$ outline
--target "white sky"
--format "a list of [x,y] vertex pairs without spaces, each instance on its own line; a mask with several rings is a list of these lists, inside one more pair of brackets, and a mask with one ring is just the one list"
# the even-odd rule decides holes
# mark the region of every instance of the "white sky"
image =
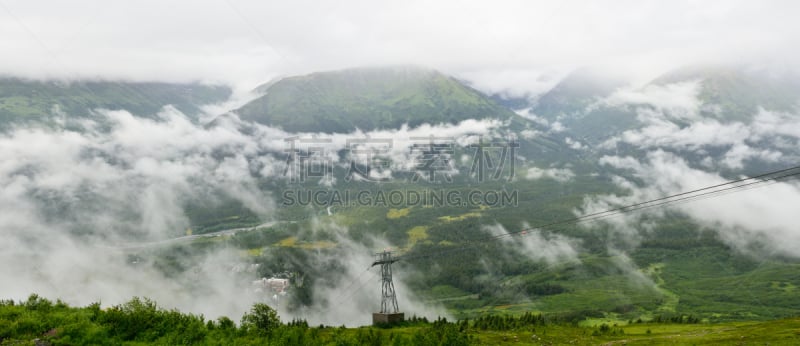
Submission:
[[89,77],[176,81],[200,80],[222,82],[249,88],[277,76],[366,65],[415,64],[433,67],[474,82],[479,88],[489,91],[538,92],[557,76],[577,66],[618,67],[637,76],[651,76],[667,68],[690,63],[747,62],[794,67],[800,45],[800,2],[792,1],[495,1],[396,1],[379,4],[375,1],[260,1],[228,0],[206,1],[108,1],[92,0],[72,1],[0,0],[0,73],[36,77],[80,78]]

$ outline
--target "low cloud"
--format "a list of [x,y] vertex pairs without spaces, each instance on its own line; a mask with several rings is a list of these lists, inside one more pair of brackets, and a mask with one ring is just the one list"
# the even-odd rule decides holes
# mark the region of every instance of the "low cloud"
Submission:
[[[763,187],[699,200],[640,211],[595,221],[607,224],[616,230],[627,230],[631,236],[638,236],[648,228],[642,221],[644,216],[651,218],[663,217],[665,211],[674,211],[685,215],[697,221],[702,227],[716,232],[722,241],[745,253],[750,253],[757,256],[768,255],[779,255],[800,257],[800,233],[797,229],[793,209],[800,201],[800,185],[794,180],[786,180]],[[652,151],[641,161],[628,157],[606,156],[600,162],[616,168],[625,170],[642,183],[636,183],[620,177],[615,178],[615,183],[621,188],[628,191],[628,195],[608,195],[586,198],[584,205],[577,213],[583,215],[714,185],[729,181],[718,174],[691,167],[684,159],[665,151]]]
[[642,88],[631,87],[621,88],[608,97],[598,101],[593,107],[600,105],[615,107],[621,106],[632,107],[647,107],[676,119],[696,119],[700,108],[700,104],[697,98],[700,86],[700,81],[690,81],[663,85],[649,84]]
[[[545,232],[537,229],[530,229],[529,225],[526,223],[521,226],[527,231],[509,236],[499,238],[505,245],[511,248],[518,253],[534,261],[543,261],[551,265],[567,262],[579,262],[578,256],[580,248],[580,241],[563,235],[549,232]],[[507,234],[510,232],[499,224],[481,226],[483,230],[488,233],[495,236]]]
[[713,110],[715,104],[704,104],[698,99],[699,81],[661,85],[651,85],[639,90],[620,90],[596,104],[633,109],[641,126],[626,131],[605,141],[600,145],[600,149],[611,150],[617,148],[619,144],[624,143],[645,152],[656,149],[668,150],[702,157],[702,164],[709,168],[743,169],[751,161],[766,163],[776,163],[780,161],[793,161],[800,157],[800,115],[793,112],[770,111],[761,108],[748,119],[738,120],[726,119],[725,115],[712,112],[701,112],[701,108]]
[[564,183],[569,181],[573,179],[575,175],[573,171],[567,168],[546,168],[530,167],[527,171],[525,178],[529,180],[552,179],[558,182]]
[[798,25],[790,13],[797,13],[797,5],[789,2],[754,3],[745,1],[674,1],[666,3],[642,3],[636,0],[602,4],[573,1],[552,3],[546,2],[511,1],[496,7],[450,1],[433,4],[416,0],[399,4],[369,4],[349,0],[323,6],[310,1],[278,2],[247,1],[200,3],[182,0],[165,7],[161,2],[146,0],[132,4],[88,0],[76,3],[43,5],[36,1],[5,3],[0,24],[0,48],[5,58],[0,71],[34,77],[94,77],[181,81],[212,80],[251,87],[272,77],[365,65],[416,64],[431,66],[473,81],[476,88],[515,95],[535,94],[545,90],[565,72],[584,65],[610,67],[648,77],[677,66],[700,62],[764,61],[768,64],[798,66]]
[[[379,311],[381,299],[380,289],[381,285],[380,266],[369,266],[375,260],[374,253],[392,247],[385,241],[378,238],[372,238],[365,242],[368,246],[361,242],[355,242],[349,237],[347,228],[333,222],[313,221],[311,232],[322,233],[327,237],[333,236],[337,246],[330,251],[312,254],[312,265],[316,268],[329,268],[334,263],[345,270],[327,274],[332,280],[317,280],[317,284],[313,287],[313,297],[315,305],[303,307],[296,311],[283,310],[281,315],[305,318],[310,324],[343,325],[352,327],[371,324],[372,313]],[[425,302],[414,294],[407,284],[410,274],[402,270],[401,263],[394,263],[393,268],[393,282],[400,312],[405,312],[407,316],[413,315],[434,319],[440,316],[452,318],[442,306]]]
[[580,141],[572,139],[571,137],[566,137],[565,139],[565,143],[571,148],[576,150],[580,150],[586,148]]
[[[122,247],[183,236],[192,225],[185,209],[189,204],[212,208],[234,200],[262,219],[269,220],[275,208],[273,195],[259,188],[262,179],[285,179],[287,136],[320,137],[324,134],[294,134],[261,125],[242,122],[234,116],[218,118],[212,123],[202,124],[194,122],[174,108],[166,107],[153,119],[142,118],[123,110],[95,110],[96,120],[69,120],[70,127],[21,127],[9,129],[0,139],[0,200],[0,235],[4,240],[0,245],[0,277],[13,279],[0,284],[0,297],[22,299],[33,292],[75,304],[86,304],[100,300],[105,306],[123,302],[134,296],[148,296],[163,305],[214,318],[221,315],[237,318],[262,296],[255,295],[247,284],[256,277],[254,272],[240,272],[230,269],[244,261],[236,248],[216,247],[196,258],[178,258],[177,265],[190,269],[168,276],[149,260],[129,256]],[[314,323],[357,325],[367,323],[379,295],[359,294],[351,300],[360,302],[336,307],[337,297],[356,276],[355,268],[363,268],[370,263],[373,250],[348,239],[344,231],[336,233],[341,256],[337,257],[346,270],[335,285],[322,287],[316,294],[329,310],[317,306],[297,311],[282,310],[283,318],[302,317]],[[500,128],[502,122],[469,120],[453,125],[424,125],[419,127],[335,135],[326,144],[330,156],[347,147],[348,138],[393,138],[393,145],[386,155],[394,160],[414,160],[409,148],[417,138],[448,137],[458,145],[468,145]],[[445,314],[443,310],[421,305],[404,283],[404,274],[398,274],[395,282],[402,305],[415,314],[433,317]],[[315,254],[321,262],[335,259]],[[380,283],[371,279],[369,284],[377,287]]]

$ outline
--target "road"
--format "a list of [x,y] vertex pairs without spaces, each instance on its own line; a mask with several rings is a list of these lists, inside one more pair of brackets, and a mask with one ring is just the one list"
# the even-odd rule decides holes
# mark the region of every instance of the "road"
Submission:
[[136,243],[128,243],[115,246],[108,246],[109,248],[126,250],[131,249],[139,249],[143,248],[176,244],[178,243],[191,241],[196,239],[223,236],[234,235],[238,233],[252,231],[261,228],[271,227],[279,223],[283,223],[288,221],[272,221],[249,227],[245,227],[229,229],[208,233],[193,235],[189,235],[173,238],[150,242]]

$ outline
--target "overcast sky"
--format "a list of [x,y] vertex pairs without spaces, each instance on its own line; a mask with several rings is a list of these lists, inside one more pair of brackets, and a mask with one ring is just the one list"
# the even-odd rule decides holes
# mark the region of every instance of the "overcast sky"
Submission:
[[800,31],[800,1],[556,1],[544,2],[522,1],[397,1],[391,2],[361,1],[261,1],[229,0],[207,1],[108,1],[94,0],[72,1],[0,0],[0,73],[36,77],[76,78],[81,77],[123,78],[178,81],[199,80],[223,82],[249,88],[276,76],[367,65],[416,64],[433,67],[474,82],[482,90],[538,91],[562,73],[578,66],[617,66],[641,78],[679,64],[716,62],[754,62],[778,65],[799,61]]

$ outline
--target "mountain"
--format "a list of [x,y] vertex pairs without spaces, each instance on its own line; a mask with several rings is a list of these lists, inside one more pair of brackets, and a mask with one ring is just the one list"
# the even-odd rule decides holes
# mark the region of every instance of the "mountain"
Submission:
[[651,84],[656,85],[663,85],[681,82],[696,81],[701,82],[697,98],[705,105],[713,105],[719,108],[715,111],[705,111],[704,115],[718,118],[723,121],[749,121],[758,112],[758,108],[779,111],[790,111],[796,107],[800,90],[800,83],[794,74],[787,73],[778,74],[757,70],[724,66],[689,66],[668,73],[654,80]]
[[608,96],[617,89],[626,85],[627,81],[611,74],[586,68],[581,68],[569,74],[549,91],[539,97],[534,108],[535,114],[544,116],[548,118],[554,118],[560,115],[576,114],[584,111],[586,107],[595,102],[597,98]]
[[[800,78],[790,73],[778,73],[734,66],[687,66],[666,73],[637,89],[631,89],[624,80],[599,74],[588,69],[579,69],[567,76],[553,88],[540,96],[530,110],[530,114],[544,119],[551,123],[557,122],[567,130],[560,134],[565,137],[578,138],[590,144],[598,144],[627,130],[638,129],[645,125],[637,115],[639,110],[653,108],[646,102],[639,104],[632,100],[625,103],[606,103],[602,101],[623,87],[628,92],[645,94],[654,90],[666,91],[675,84],[697,82],[698,115],[707,119],[714,119],[722,123],[741,122],[747,124],[751,122],[761,109],[784,112],[790,112],[796,109],[800,92]],[[680,121],[677,125],[684,127],[689,123]]]
[[[180,201],[190,229],[170,225],[169,241],[144,243],[121,252],[134,271],[153,267],[162,278],[175,278],[188,296],[208,297],[205,282],[231,282],[234,290],[222,294],[248,300],[253,278],[279,276],[293,278],[290,290],[276,302],[307,315],[327,299],[355,306],[380,298],[366,294],[364,299],[326,294],[337,284],[335,292],[377,291],[377,286],[351,274],[372,262],[366,257],[378,247],[395,249],[405,258],[397,263],[398,293],[410,295],[400,302],[408,315],[419,313],[412,303],[443,307],[456,318],[476,319],[489,313],[514,315],[534,311],[546,314],[549,319],[575,325],[605,323],[628,327],[636,321],[721,321],[776,318],[795,315],[800,307],[798,260],[788,255],[751,256],[770,249],[773,233],[741,226],[731,230],[712,223],[737,216],[706,205],[709,219],[698,219],[689,203],[654,214],[628,214],[631,218],[579,224],[568,222],[591,203],[601,210],[684,190],[694,178],[718,173],[729,178],[772,169],[754,158],[780,153],[773,165],[785,167],[800,135],[788,132],[784,117],[767,124],[726,124],[701,117],[736,119],[734,109],[747,115],[761,107],[792,107],[792,79],[729,69],[682,69],[663,75],[640,89],[627,88],[624,102],[601,102],[626,86],[626,82],[582,68],[528,105],[528,99],[491,98],[437,71],[408,67],[343,70],[277,79],[254,90],[263,95],[234,112],[244,119],[296,131],[328,132],[331,139],[348,137],[355,128],[366,130],[484,118],[512,119],[471,145],[418,145],[398,140],[403,153],[387,155],[382,163],[395,164],[385,180],[347,179],[356,168],[369,172],[371,161],[364,164],[333,140],[324,153],[337,153],[325,167],[332,184],[312,175],[310,160],[295,160],[294,153],[312,158],[314,148],[280,151],[273,147],[273,132],[253,131],[249,122],[235,127],[213,122],[197,127],[205,130],[225,125],[224,129],[169,140],[187,148],[167,156],[86,149],[76,167],[95,162],[137,175],[151,161],[164,162],[154,177],[120,180],[127,185],[154,178],[160,190],[162,176],[175,174],[175,194],[196,183],[198,189]],[[54,103],[69,114],[85,114],[93,107],[123,108],[146,116],[168,103],[188,111],[224,95],[226,90],[185,85],[88,82],[65,84],[10,80],[2,97],[12,119],[39,119],[51,114]],[[99,220],[117,220],[119,227],[138,227],[138,205],[120,197],[123,213],[105,204],[107,178],[84,182],[78,194],[48,191],[50,179],[41,179],[49,161],[35,157],[28,164],[6,170],[15,179],[44,183],[32,198],[48,221],[80,224],[86,208]],[[705,104],[701,116],[673,119],[659,103],[676,91],[666,85],[695,81],[700,89],[684,88],[675,92],[693,101],[696,90]],[[221,263],[236,274],[197,279],[216,257],[215,249],[236,250],[234,258]],[[752,153],[756,165],[718,169],[726,157]],[[750,125],[761,132],[753,140],[729,141],[740,132],[719,132],[729,125],[735,130]],[[432,193],[448,192],[446,202],[412,202],[411,192]],[[531,108],[530,121],[502,107]],[[247,202],[276,207],[263,216]],[[288,179],[295,168],[305,169],[306,179]],[[599,146],[611,137],[621,137],[618,146]],[[131,199],[134,203],[143,189],[131,184]],[[93,220],[77,228],[83,237],[94,224]],[[420,173],[433,172],[438,180],[417,179]],[[507,197],[507,203],[490,201],[493,194]],[[361,196],[347,203],[332,196]],[[260,300],[275,302],[273,295],[261,292]],[[771,85],[781,89],[773,92],[756,90]],[[232,144],[226,138],[239,138],[246,145]],[[467,199],[450,201],[450,192]],[[19,238],[28,240],[27,229],[21,229]],[[97,148],[118,148],[112,141]],[[403,202],[390,201],[402,191]],[[704,126],[692,133],[693,121]],[[161,207],[164,216],[177,210]],[[623,130],[636,134],[621,139]],[[639,326],[654,329],[654,322]],[[471,196],[484,197],[475,204]],[[489,236],[511,232],[508,237]]]
[[199,112],[201,105],[225,101],[232,93],[229,87],[197,84],[181,84],[157,82],[78,81],[69,82],[51,81],[38,81],[15,78],[0,78],[0,123],[17,122],[48,121],[54,113],[60,111],[72,116],[91,116],[91,110],[98,108],[111,109],[124,109],[141,116],[151,116],[167,105],[172,105],[189,116]]
[[539,97],[534,106],[529,110],[531,114],[541,117],[550,122],[558,122],[569,130],[571,137],[580,138],[592,143],[598,143],[612,135],[620,132],[633,126],[637,123],[635,114],[625,109],[605,107],[597,104],[598,100],[610,96],[613,92],[627,84],[626,80],[618,76],[586,68],[581,68],[571,73],[558,83],[550,90]]
[[499,118],[504,119],[513,117],[514,113],[496,103],[481,93],[461,83],[455,79],[433,70],[415,67],[392,67],[388,68],[364,68],[315,73],[303,76],[288,77],[259,88],[266,94],[235,111],[243,119],[281,128],[293,132],[347,133],[356,129],[369,130],[384,128],[398,128],[404,124],[413,127],[426,123],[454,123],[467,119]]

